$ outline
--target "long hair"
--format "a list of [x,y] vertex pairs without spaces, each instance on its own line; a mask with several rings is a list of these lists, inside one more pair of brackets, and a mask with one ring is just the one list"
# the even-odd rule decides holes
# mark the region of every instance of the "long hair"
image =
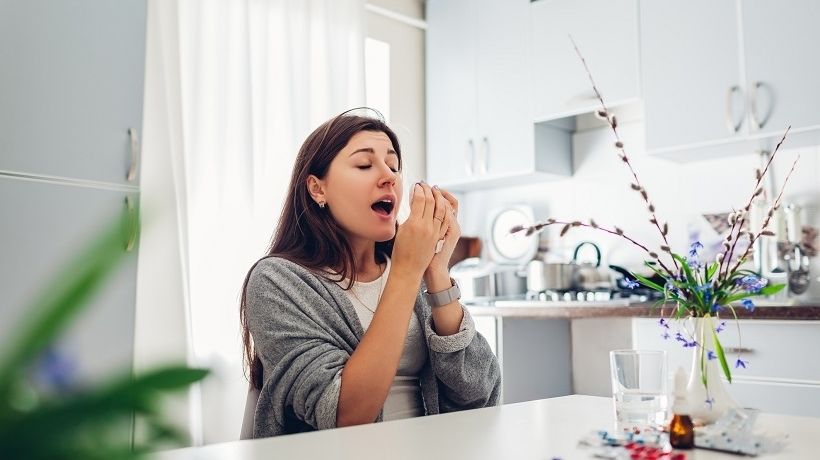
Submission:
[[[266,255],[253,265],[246,276],[242,289],[240,312],[245,364],[249,370],[249,380],[254,388],[260,389],[262,385],[262,364],[256,353],[248,325],[246,296],[249,278],[259,261],[269,257],[281,257],[317,273],[324,273],[330,268],[338,282],[347,277],[352,285],[356,275],[356,264],[352,250],[341,228],[326,208],[319,208],[308,191],[307,180],[311,174],[321,179],[325,177],[332,161],[353,136],[362,131],[380,131],[388,136],[399,159],[399,171],[402,165],[400,148],[397,136],[381,119],[352,115],[347,111],[323,123],[308,136],[301,147],[296,158],[287,195],[277,227]],[[392,252],[394,239],[383,242],[377,242],[375,250],[377,262],[383,262]]]

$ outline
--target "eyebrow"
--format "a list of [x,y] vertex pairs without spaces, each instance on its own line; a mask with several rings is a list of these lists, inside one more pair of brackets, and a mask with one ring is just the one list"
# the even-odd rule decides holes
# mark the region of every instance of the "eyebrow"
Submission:
[[[367,147],[365,148],[361,148],[354,151],[349,154],[349,156],[351,156],[357,153],[365,153],[374,154],[376,153],[374,149],[372,148]],[[393,150],[392,149],[388,149],[387,154],[390,155],[396,155],[397,157],[397,153]]]

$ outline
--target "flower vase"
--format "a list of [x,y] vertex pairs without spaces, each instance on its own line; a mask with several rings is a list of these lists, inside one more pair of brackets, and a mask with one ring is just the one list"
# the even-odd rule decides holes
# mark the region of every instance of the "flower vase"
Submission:
[[[688,404],[692,418],[704,424],[710,424],[715,422],[730,409],[739,407],[738,403],[733,400],[729,393],[723,380],[719,362],[715,352],[713,359],[709,359],[710,353],[715,351],[713,331],[714,326],[712,318],[693,318],[693,339],[697,344],[692,348],[693,354],[687,389]],[[706,376],[706,385],[703,380],[704,372]]]

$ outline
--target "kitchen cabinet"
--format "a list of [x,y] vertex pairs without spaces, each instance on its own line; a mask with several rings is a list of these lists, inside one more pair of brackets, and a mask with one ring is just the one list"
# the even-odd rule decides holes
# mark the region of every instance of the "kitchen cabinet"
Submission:
[[751,152],[761,149],[770,150],[788,125],[794,126],[789,146],[817,142],[820,114],[815,108],[820,101],[820,88],[816,83],[820,77],[820,62],[813,46],[820,41],[820,32],[813,24],[820,15],[820,4],[809,0],[791,0],[784,2],[769,0],[740,0],[716,3],[703,0],[640,3],[641,57],[647,151],[677,160],[707,159],[719,155]]
[[565,158],[554,161],[538,157],[535,147],[536,136],[531,109],[529,50],[530,38],[529,18],[531,6],[529,0],[429,0],[426,5],[427,34],[426,59],[427,104],[427,181],[454,190],[469,190],[485,186],[513,184],[544,177],[565,176],[570,174],[569,150],[558,153]]
[[[727,327],[721,334],[721,342],[731,362],[736,356],[732,349],[744,348],[743,357],[751,363],[747,369],[733,369],[733,384],[726,384],[729,392],[741,406],[756,407],[769,412],[820,417],[820,363],[815,359],[805,358],[820,347],[820,321],[793,321],[739,320],[742,343],[734,321],[727,321]],[[666,350],[670,372],[682,366],[688,373],[691,366],[692,349],[682,347],[672,339],[664,340],[656,318],[634,318],[632,335],[633,347],[639,349],[657,349]]]
[[0,3],[0,146],[0,172],[130,185],[137,184],[138,140],[141,130],[146,28],[146,0],[83,0],[70,2],[42,0],[11,0]]
[[[33,312],[27,310],[33,300],[52,287],[53,277],[70,269],[72,260],[101,231],[115,222],[126,208],[136,209],[136,195],[132,193],[34,181],[10,177],[0,177],[0,255],[0,337],[4,343],[14,337],[15,328]],[[70,372],[80,385],[99,382],[114,375],[131,372],[134,336],[137,249],[135,232],[123,236],[123,249],[132,246],[118,267],[109,277],[101,291],[94,295],[89,304],[59,339],[56,349],[68,359]]]
[[533,2],[531,16],[532,41],[530,62],[532,66],[531,100],[534,118],[539,121],[592,112],[600,107],[585,70],[569,38],[570,34],[577,44],[587,63],[599,89],[610,107],[637,100],[640,96],[639,73],[638,9],[636,0],[552,0]]

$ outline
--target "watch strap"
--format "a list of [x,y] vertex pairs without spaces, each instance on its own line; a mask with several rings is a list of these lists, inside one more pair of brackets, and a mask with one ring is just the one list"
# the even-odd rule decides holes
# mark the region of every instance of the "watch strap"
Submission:
[[459,299],[461,296],[460,288],[454,279],[450,277],[451,287],[442,291],[434,293],[431,293],[427,290],[424,291],[428,304],[434,308],[441,307]]

